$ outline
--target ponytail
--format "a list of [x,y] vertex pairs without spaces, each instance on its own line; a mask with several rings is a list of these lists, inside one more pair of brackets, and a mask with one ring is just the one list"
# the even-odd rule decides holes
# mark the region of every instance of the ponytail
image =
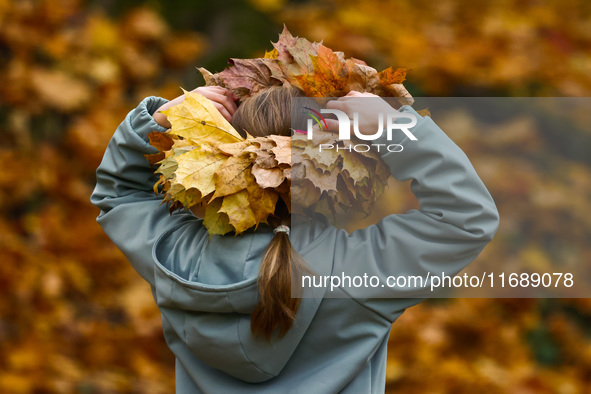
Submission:
[[[292,326],[301,300],[301,288],[300,277],[303,272],[313,272],[305,266],[302,258],[293,250],[287,232],[277,231],[268,246],[259,271],[258,282],[260,301],[252,313],[251,318],[251,331],[253,335],[263,335],[268,341],[277,329],[281,337],[286,334]],[[273,135],[289,136],[292,132],[291,105],[293,97],[305,97],[304,92],[300,89],[291,85],[289,87],[279,86],[273,86],[263,92],[259,92],[242,102],[232,117],[232,126],[240,133],[246,135],[246,131],[254,137]],[[290,219],[290,210],[284,199],[280,197],[275,208],[275,217],[269,217],[269,224],[275,227],[279,225],[289,225]],[[299,123],[305,124],[306,120],[297,118]],[[317,104],[312,100],[310,106]],[[289,188],[290,183],[286,182]]]
[[[278,329],[280,337],[285,335],[292,326],[301,301],[300,294],[299,278],[303,269],[303,263],[300,256],[293,250],[287,232],[280,231],[275,233],[265,253],[260,269],[258,279],[258,285],[260,296],[260,300],[251,316],[251,331],[255,336],[261,334],[269,341],[273,332]],[[296,298],[292,298],[292,290],[294,290]]]

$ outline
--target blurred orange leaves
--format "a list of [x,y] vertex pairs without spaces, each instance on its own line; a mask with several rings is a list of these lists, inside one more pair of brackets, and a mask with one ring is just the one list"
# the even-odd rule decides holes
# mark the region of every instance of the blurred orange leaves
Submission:
[[147,8],[135,8],[116,21],[97,9],[84,8],[83,3],[75,0],[0,1],[0,51],[4,54],[1,59],[0,108],[1,129],[0,158],[4,168],[0,173],[0,247],[3,253],[0,271],[0,392],[126,392],[166,393],[173,391],[174,360],[162,338],[160,316],[154,304],[149,288],[133,270],[94,221],[98,213],[88,202],[95,181],[94,173],[110,137],[127,112],[147,95],[170,96],[178,91],[176,76],[193,63],[206,47],[206,39],[194,32],[173,31],[159,15]]
[[[167,393],[174,391],[174,360],[162,338],[160,318],[147,287],[94,221],[98,213],[88,202],[94,182],[94,173],[112,133],[128,111],[147,95],[177,96],[180,77],[195,64],[209,43],[201,34],[173,29],[153,9],[135,8],[116,19],[77,0],[0,0],[0,211],[0,391],[10,393],[43,392],[122,392]],[[428,95],[491,91],[506,95],[559,95],[588,96],[591,89],[591,36],[589,8],[583,0],[541,2],[444,0],[437,2],[397,0],[376,1],[330,0],[293,5],[282,1],[250,0],[258,9],[271,13],[296,33],[370,62],[410,68],[405,85]],[[389,345],[387,384],[391,392],[580,393],[591,387],[590,301],[586,299],[560,300],[435,300],[408,310],[394,326]],[[591,171],[588,160],[570,158],[531,124],[519,119],[487,131],[487,139],[474,132],[480,126],[464,114],[453,113],[437,121],[467,153],[501,210],[501,227],[495,239],[478,259],[483,262],[523,262],[536,267],[560,260],[564,265],[591,261]],[[381,209],[403,211],[414,206],[412,196],[399,183],[389,186],[398,196],[393,205]]]

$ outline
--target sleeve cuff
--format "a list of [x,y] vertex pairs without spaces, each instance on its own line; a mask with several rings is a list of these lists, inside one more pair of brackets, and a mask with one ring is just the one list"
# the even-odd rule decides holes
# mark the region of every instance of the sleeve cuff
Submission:
[[168,102],[166,99],[154,96],[150,96],[141,101],[139,105],[130,114],[128,120],[133,131],[140,136],[143,140],[147,142],[149,141],[148,134],[153,131],[164,132],[168,130],[157,123],[152,116],[158,108]]

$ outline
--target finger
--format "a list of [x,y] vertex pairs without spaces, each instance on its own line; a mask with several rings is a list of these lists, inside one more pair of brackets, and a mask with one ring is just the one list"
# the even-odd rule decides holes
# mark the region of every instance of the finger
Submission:
[[355,94],[350,94],[352,95],[347,94],[346,96],[339,97],[337,100],[337,101],[342,103],[357,99],[358,97],[362,97],[361,94],[357,93]]
[[224,88],[224,94],[228,96],[229,99],[233,101],[237,101],[238,100],[238,96],[235,95],[230,89]]
[[221,93],[222,91],[217,89],[218,87],[211,86],[209,87],[202,87],[197,89],[196,92],[202,95],[211,101],[216,102],[220,102],[225,99],[224,98],[225,96]]
[[211,85],[213,86],[202,86],[197,88],[192,91],[200,94],[210,99],[211,100],[210,96],[213,94],[218,93],[216,94],[224,95],[227,89],[219,86]]
[[203,90],[208,87],[201,86],[196,88],[192,90],[191,89],[191,93],[198,93],[202,95],[203,95]]
[[233,97],[237,97],[229,90],[224,88],[224,94],[226,98],[225,101],[227,103],[226,107],[232,115],[234,114],[237,109],[237,105],[235,101],[237,98],[236,99]]
[[217,93],[221,94],[226,95],[233,101],[237,100],[239,98],[229,89],[224,87],[218,86],[211,86],[207,88],[213,88]]
[[226,94],[230,91],[228,89],[220,86],[210,86],[211,90],[219,94],[224,95],[228,95]]
[[339,124],[337,120],[331,119],[325,119],[328,129],[328,131],[339,131]]
[[211,89],[214,87],[200,87],[196,89],[193,92],[200,94],[205,97],[211,100],[213,95],[216,94],[214,89]]
[[220,90],[225,88],[219,86],[213,85],[210,86],[200,86],[192,90],[192,92],[209,91],[215,91]]
[[352,90],[345,96],[343,97],[379,97],[379,96],[369,92],[361,92]]
[[237,108],[236,104],[231,98],[224,94],[216,93],[212,91],[209,91],[207,96],[206,97],[212,101],[223,105],[229,113],[233,115],[235,112]]
[[214,105],[216,108],[228,122],[231,122],[232,116],[228,111],[222,104],[215,102],[214,101]]
[[175,98],[171,100],[164,105],[162,106],[160,110],[164,110],[169,109],[169,108],[179,104],[184,101],[185,97],[184,93],[183,95],[178,96]]
[[338,109],[342,108],[342,101],[336,100],[331,100],[326,103],[326,108],[331,109]]
[[153,114],[153,116],[154,120],[161,126],[167,128],[171,127],[171,124],[168,119],[166,115],[162,113],[160,109]]

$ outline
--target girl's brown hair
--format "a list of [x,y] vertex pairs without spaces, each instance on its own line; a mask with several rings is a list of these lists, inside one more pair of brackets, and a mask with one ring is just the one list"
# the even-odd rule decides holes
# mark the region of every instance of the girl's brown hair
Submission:
[[[274,331],[278,330],[281,337],[292,327],[301,299],[297,294],[300,290],[298,277],[304,269],[303,259],[292,248],[288,234],[284,232],[277,232],[269,243],[260,268],[258,278],[258,285],[260,296],[260,300],[251,316],[251,332],[255,335],[262,335],[269,341]],[[274,86],[245,100],[239,106],[232,119],[232,126],[244,136],[246,132],[255,137],[267,136],[271,134],[287,136],[291,135],[291,97],[303,96],[302,91],[294,87]],[[288,209],[279,198],[274,217],[269,219],[269,224],[274,227],[281,225],[290,226],[290,217]],[[296,298],[292,298],[292,291],[296,294]]]

